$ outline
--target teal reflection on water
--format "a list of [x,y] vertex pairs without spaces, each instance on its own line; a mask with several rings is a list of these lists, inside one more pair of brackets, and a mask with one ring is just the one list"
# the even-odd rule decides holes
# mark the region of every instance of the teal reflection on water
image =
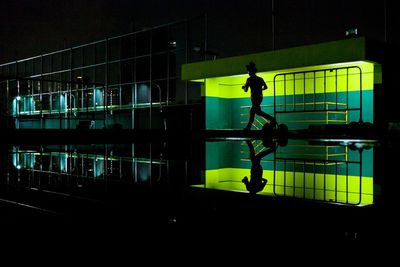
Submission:
[[310,145],[306,140],[290,140],[287,146],[281,147],[275,143],[265,146],[261,140],[252,140],[251,142],[239,141],[210,142],[206,144],[206,160],[205,183],[197,186],[206,188],[224,190],[254,193],[273,196],[280,196],[310,199],[344,204],[365,205],[373,203],[373,149],[365,150],[351,150],[348,146],[334,145]]

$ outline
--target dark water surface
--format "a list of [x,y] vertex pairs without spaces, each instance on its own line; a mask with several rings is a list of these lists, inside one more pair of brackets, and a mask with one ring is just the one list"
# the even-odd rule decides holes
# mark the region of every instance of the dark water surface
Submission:
[[310,242],[350,244],[376,244],[395,239],[398,233],[397,226],[398,187],[399,183],[397,145],[391,143],[349,140],[290,140],[283,142],[240,139],[242,140],[217,140],[193,143],[163,142],[126,144],[66,145],[24,145],[3,147],[1,160],[0,209],[1,225],[8,235],[49,236],[58,241],[57,237],[78,240],[88,234],[98,240],[108,237],[131,240],[165,237],[164,241],[182,239],[194,243],[201,240],[210,244],[241,238],[264,241]]

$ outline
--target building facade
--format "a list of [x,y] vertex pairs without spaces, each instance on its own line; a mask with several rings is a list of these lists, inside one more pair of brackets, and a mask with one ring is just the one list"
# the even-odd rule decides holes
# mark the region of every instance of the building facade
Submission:
[[1,114],[6,118],[8,127],[41,129],[112,128],[134,129],[191,128],[200,124],[194,123],[196,110],[200,108],[201,99],[200,90],[188,90],[189,83],[181,79],[180,68],[182,64],[206,59],[205,50],[207,38],[205,16],[168,24],[69,48],[0,65]]

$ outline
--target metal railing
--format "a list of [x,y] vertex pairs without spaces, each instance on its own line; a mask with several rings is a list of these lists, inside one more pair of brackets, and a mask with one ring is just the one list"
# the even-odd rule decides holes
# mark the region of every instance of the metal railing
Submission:
[[[102,84],[107,94],[105,106],[105,114],[112,113],[116,110],[125,110],[129,117],[115,120],[122,120],[128,124],[130,128],[143,127],[139,122],[145,121],[135,117],[140,116],[147,120],[147,127],[153,128],[154,117],[162,106],[185,106],[193,102],[189,95],[189,83],[180,81],[180,74],[178,70],[181,64],[208,59],[207,50],[207,18],[204,14],[196,17],[140,30],[117,36],[40,55],[3,64],[0,64],[0,90],[2,90],[6,82],[2,77],[20,77],[43,80],[48,78],[65,81],[71,81],[78,75],[85,75],[90,77],[93,82]],[[138,85],[144,84],[148,87],[145,96],[139,99]],[[159,90],[153,87],[157,83],[161,89],[161,93],[157,92],[152,97],[152,90]],[[14,92],[7,92],[8,95],[21,95]],[[201,46],[200,52],[193,49]],[[0,101],[4,101],[5,97],[1,97]],[[195,101],[201,102],[197,96]],[[142,110],[136,112],[136,107]],[[166,128],[165,120],[162,126]]]
[[[275,195],[280,196],[300,198],[307,199],[352,205],[360,205],[362,201],[362,166],[361,161],[322,160],[316,160],[289,158],[281,158],[275,157],[274,164],[275,168],[273,182],[274,186],[273,191]],[[358,170],[357,185],[350,184],[350,179],[349,170],[350,166],[358,166]],[[278,168],[283,174],[282,181],[278,182],[277,174]],[[344,185],[339,186],[339,180],[345,179]],[[319,188],[316,183],[322,183]],[[344,168],[344,174],[340,173]],[[356,196],[356,199],[349,196]],[[280,163],[280,167],[276,166]],[[344,177],[339,179],[341,175]],[[333,177],[333,185],[332,179],[328,179]]]
[[[347,146],[319,146],[303,144],[289,144],[285,148],[281,148],[275,151],[272,158],[262,160],[263,163],[268,165],[270,169],[265,169],[273,172],[272,187],[273,185],[272,193],[276,196],[282,197],[299,198],[310,200],[350,205],[358,205],[362,204],[363,197],[366,192],[363,192],[363,180],[369,178],[363,177],[362,158],[362,153],[360,150],[357,157],[353,155],[349,158],[349,151]],[[266,149],[260,140],[253,141],[255,154],[259,154]],[[241,161],[251,161],[248,157],[248,150],[244,148],[240,150],[241,157]],[[241,145],[246,146],[243,142]]]
[[[273,80],[274,86],[274,96],[273,111],[276,117],[286,114],[324,114],[324,119],[302,119],[286,120],[286,122],[321,123],[327,124],[332,123],[349,124],[349,112],[359,112],[359,122],[363,121],[362,115],[363,105],[362,70],[357,66],[349,66],[347,67],[331,68],[319,70],[314,70],[284,73],[275,75]],[[350,103],[349,91],[359,91],[358,103]],[[357,81],[356,89],[351,87],[351,84],[354,88],[354,82],[349,81],[350,78]],[[330,117],[331,114],[342,116],[340,119]],[[277,91],[282,91],[282,95],[277,95]],[[271,104],[264,107],[271,107]]]
[[[14,118],[16,122],[16,127],[19,128],[20,120],[30,120],[35,119],[40,121],[40,128],[44,128],[44,120],[48,119],[59,120],[59,129],[66,128],[72,128],[71,121],[98,120],[103,122],[103,127],[106,127],[107,114],[106,110],[108,107],[103,103],[106,103],[105,86],[101,84],[85,84],[81,82],[70,82],[39,79],[23,78],[6,79],[6,88],[7,92],[14,92],[14,94],[8,94],[6,102],[9,103],[8,115]],[[96,116],[96,113],[103,116]],[[12,83],[15,88],[11,88]]]

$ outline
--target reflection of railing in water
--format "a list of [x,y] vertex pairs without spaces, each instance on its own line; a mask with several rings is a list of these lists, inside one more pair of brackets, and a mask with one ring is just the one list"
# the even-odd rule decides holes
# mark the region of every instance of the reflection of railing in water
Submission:
[[[355,151],[350,156],[347,146],[332,146],[297,144],[289,144],[288,146],[277,150],[273,155],[272,159],[263,159],[264,171],[272,171],[273,177],[268,184],[272,186],[271,193],[277,196],[298,198],[328,202],[352,205],[360,205],[368,203],[372,203],[372,195],[370,177],[363,176],[362,165],[362,153]],[[242,142],[240,151],[241,155],[241,161],[250,161],[247,150]],[[257,154],[266,149],[262,144],[262,141],[252,141]]]
[[[338,160],[348,161],[348,146],[328,145],[318,145],[296,144],[288,144],[284,150],[279,149],[275,152],[275,156],[278,157],[280,156],[283,157],[287,156],[300,159],[307,158],[313,159],[332,160]],[[256,154],[257,154],[266,149],[263,145],[261,140],[254,140],[253,143]],[[241,146],[246,148],[240,150],[240,153],[245,155],[249,153],[245,144],[246,143],[241,143]],[[242,160],[249,160],[246,158],[242,158]],[[310,149],[312,151],[306,151]]]
[[[310,160],[283,158],[275,158],[274,167],[274,194],[278,196],[284,196],[316,200],[355,205],[361,204],[362,200],[362,185],[363,181],[362,170],[362,166],[361,162],[355,161],[323,160]],[[349,175],[349,169],[355,165],[358,170],[358,175]]]
[[21,151],[17,150],[12,152],[13,162],[15,169],[26,174],[30,183],[30,178],[34,179],[38,175],[40,180],[42,177],[48,178],[52,176],[68,178],[68,177],[81,178],[93,180],[115,180],[133,183],[143,183],[151,185],[153,182],[157,182],[161,180],[163,175],[166,175],[166,168],[168,164],[164,159],[152,159],[107,155],[92,154],[86,153],[79,154],[74,152],[51,152]]

